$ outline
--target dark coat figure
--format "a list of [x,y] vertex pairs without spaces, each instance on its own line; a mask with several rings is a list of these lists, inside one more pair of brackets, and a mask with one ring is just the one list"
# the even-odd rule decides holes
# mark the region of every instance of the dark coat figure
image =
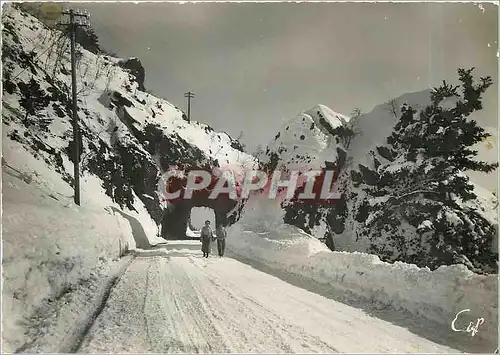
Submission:
[[219,256],[221,257],[224,255],[226,243],[227,232],[225,228],[221,225],[216,229],[217,243]]
[[214,238],[212,230],[210,226],[210,222],[206,221],[204,226],[201,231],[201,238],[203,256],[207,258],[208,258],[209,254],[211,250],[211,244]]

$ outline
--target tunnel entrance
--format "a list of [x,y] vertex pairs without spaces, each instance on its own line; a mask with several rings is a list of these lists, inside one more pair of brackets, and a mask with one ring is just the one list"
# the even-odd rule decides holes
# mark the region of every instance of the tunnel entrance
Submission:
[[[204,208],[212,211],[212,218],[215,222],[211,225],[214,230],[221,225],[226,227],[235,223],[239,218],[244,206],[246,199],[233,198],[228,194],[212,194],[219,181],[219,177],[213,178],[208,187],[200,189],[195,189],[189,188],[189,195],[186,191],[187,181],[186,172],[181,176],[170,176],[168,182],[163,186],[169,194],[173,193],[177,194],[175,198],[169,200],[166,208],[162,210],[161,221],[161,237],[167,240],[184,240],[189,239],[186,234],[191,215],[192,208]],[[200,229],[200,225],[196,226],[192,226]],[[224,181],[226,185],[228,181]]]

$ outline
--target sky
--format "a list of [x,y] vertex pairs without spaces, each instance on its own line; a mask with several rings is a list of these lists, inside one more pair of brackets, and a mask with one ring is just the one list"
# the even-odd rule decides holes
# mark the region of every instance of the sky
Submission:
[[[342,114],[349,114],[356,107],[367,113],[376,105],[408,92],[419,91],[438,84],[443,80],[457,81],[456,68],[476,66],[476,75],[489,75],[497,80],[498,22],[498,7],[492,4],[420,3],[173,3],[118,3],[87,3],[84,7],[92,13],[92,24],[104,48],[123,57],[134,56],[140,59],[146,71],[145,87],[186,111],[187,105],[183,94],[190,90],[196,94],[192,102],[191,116],[193,120],[207,123],[217,130],[227,132],[235,138],[243,132],[241,139],[251,152],[257,144],[265,144],[278,130],[285,120],[291,119],[302,111],[321,103]],[[496,105],[498,93],[496,82],[486,95],[481,125],[497,127]]]

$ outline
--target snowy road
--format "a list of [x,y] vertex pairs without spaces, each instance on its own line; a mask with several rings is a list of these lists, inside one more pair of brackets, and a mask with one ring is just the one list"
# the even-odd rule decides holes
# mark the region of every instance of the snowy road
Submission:
[[194,242],[178,242],[167,246],[168,250],[158,250],[138,256],[128,268],[112,291],[105,307],[85,338],[79,352],[165,352],[209,353],[218,352],[399,352],[458,352],[453,349],[434,343],[415,334],[404,328],[371,316],[362,311],[295,286],[231,258],[220,259],[214,256],[207,260],[201,257],[198,245]]

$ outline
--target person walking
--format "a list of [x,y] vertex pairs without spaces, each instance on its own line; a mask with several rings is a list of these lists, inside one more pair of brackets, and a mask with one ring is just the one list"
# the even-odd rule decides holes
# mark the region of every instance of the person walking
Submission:
[[201,235],[200,240],[201,238],[202,247],[203,257],[208,258],[211,250],[211,246],[212,240],[214,236],[212,230],[210,226],[210,221],[206,220],[208,221],[205,221],[205,224],[201,231]]
[[224,226],[220,225],[219,225],[216,230],[217,244],[219,256],[222,257],[224,256],[226,241],[227,232]]

